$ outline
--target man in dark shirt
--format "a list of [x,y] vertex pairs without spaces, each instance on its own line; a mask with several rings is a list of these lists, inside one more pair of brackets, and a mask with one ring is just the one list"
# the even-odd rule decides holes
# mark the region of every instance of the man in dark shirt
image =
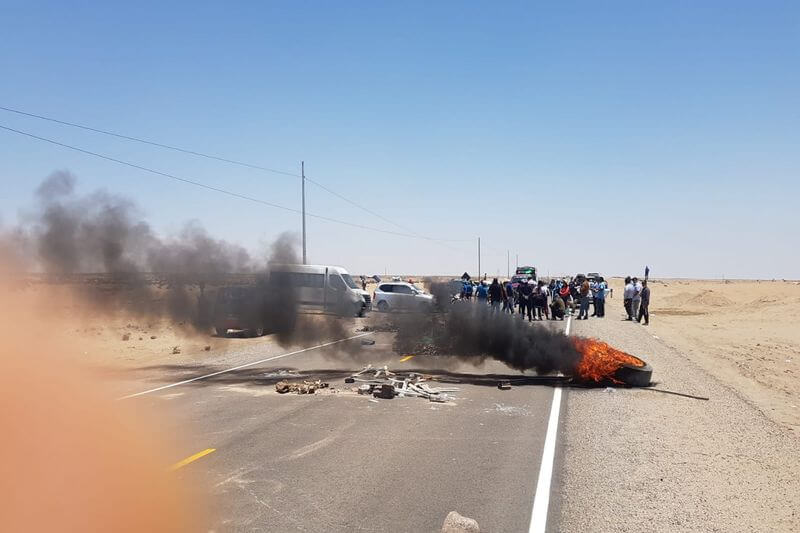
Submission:
[[529,322],[532,321],[532,298],[534,290],[533,287],[534,282],[531,278],[528,282],[521,282],[518,288],[519,302],[519,311],[523,320],[524,320],[526,311],[527,313]]
[[492,283],[489,287],[488,292],[489,300],[493,311],[500,311],[500,306],[503,300],[503,294],[504,292],[502,287],[499,283],[497,278],[494,278]]
[[642,290],[640,294],[641,301],[637,318],[637,322],[641,322],[642,318],[645,320],[644,325],[649,325],[649,310],[650,294],[650,290],[647,284],[647,279],[642,282]]

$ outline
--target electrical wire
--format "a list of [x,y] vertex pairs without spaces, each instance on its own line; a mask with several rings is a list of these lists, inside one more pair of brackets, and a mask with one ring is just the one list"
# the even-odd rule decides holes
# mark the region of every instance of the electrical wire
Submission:
[[[72,150],[136,169],[223,194],[233,197],[253,202],[293,213],[302,214],[301,210],[266,201],[261,199],[205,184],[201,182],[146,167],[141,165],[102,154],[16,129],[0,124],[0,129]],[[361,229],[403,237],[420,239],[436,243],[436,239],[409,233],[404,233],[382,229],[306,212],[307,216],[317,219]]]
[[[12,108],[0,106],[0,110],[88,131],[173,151],[248,168],[292,177],[301,178],[301,174],[284,171],[245,162],[226,157],[218,156],[145,139],[89,126]],[[399,224],[372,210],[352,200],[324,185],[318,181],[306,176],[307,181],[334,196],[389,224],[399,228],[405,232],[427,240],[441,242],[468,242],[460,239],[441,239],[424,236],[403,225]]]

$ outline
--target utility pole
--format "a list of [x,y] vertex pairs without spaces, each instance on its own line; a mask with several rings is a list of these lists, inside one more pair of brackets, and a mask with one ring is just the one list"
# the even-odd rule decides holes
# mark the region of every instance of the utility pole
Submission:
[[306,232],[306,223],[305,200],[305,184],[304,165],[304,161],[301,161],[301,166],[302,210],[302,260],[304,265],[307,264]]
[[519,266],[518,254],[516,254],[516,259],[515,268],[518,268]]
[[510,278],[510,250],[507,250],[507,278]]
[[478,261],[478,270],[477,274],[479,281],[481,278],[481,248],[480,237],[478,237],[477,241]]

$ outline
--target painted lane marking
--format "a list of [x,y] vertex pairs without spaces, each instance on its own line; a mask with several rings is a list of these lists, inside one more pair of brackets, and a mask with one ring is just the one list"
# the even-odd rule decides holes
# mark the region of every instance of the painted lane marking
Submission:
[[409,355],[402,357],[400,360],[401,363],[404,362],[408,361],[416,356],[414,355]]
[[116,399],[123,400],[133,398],[174,387],[190,383],[259,364],[325,347],[372,334],[372,332],[368,332],[357,335],[302,349],[247,363],[223,370],[201,376],[162,386],[144,391],[123,396]]
[[[538,480],[534,497],[534,501],[529,529],[529,533],[544,533],[546,530],[554,462],[562,393],[561,387],[557,385],[554,390],[543,451]],[[570,315],[565,328],[565,336],[569,335],[571,320]]]
[[170,471],[174,471],[187,465],[217,450],[213,448],[209,448],[186,458],[172,465],[169,469]]

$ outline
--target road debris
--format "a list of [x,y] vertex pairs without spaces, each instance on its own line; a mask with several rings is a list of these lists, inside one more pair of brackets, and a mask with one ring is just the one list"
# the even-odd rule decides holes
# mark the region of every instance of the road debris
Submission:
[[363,345],[373,345],[377,342],[375,340],[371,339],[365,339],[361,341],[362,346]]
[[441,533],[480,533],[480,529],[478,523],[473,519],[461,515],[455,511],[451,511],[446,517],[441,530]]
[[171,353],[175,355],[182,353],[179,346],[173,346],[172,351]]
[[320,380],[312,381],[308,381],[308,380],[300,382],[299,381],[293,382],[283,380],[275,383],[275,388],[278,393],[283,394],[291,392],[298,394],[314,394],[319,389],[328,388],[329,384]]
[[512,386],[510,381],[508,380],[502,380],[498,382],[497,387],[498,389],[503,390],[511,390]]
[[372,395],[377,398],[390,399],[397,397],[418,397],[427,399],[433,402],[444,403],[455,399],[449,393],[461,390],[457,388],[433,388],[427,382],[433,380],[433,376],[429,376],[413,372],[402,375],[388,370],[388,366],[374,367],[370,364],[366,366],[360,371],[346,378],[344,383],[360,383],[357,389],[358,393],[364,395]]
[[263,374],[263,378],[278,378],[282,380],[293,379],[297,379],[301,377],[301,374],[289,369],[280,368],[271,372],[267,372]]

